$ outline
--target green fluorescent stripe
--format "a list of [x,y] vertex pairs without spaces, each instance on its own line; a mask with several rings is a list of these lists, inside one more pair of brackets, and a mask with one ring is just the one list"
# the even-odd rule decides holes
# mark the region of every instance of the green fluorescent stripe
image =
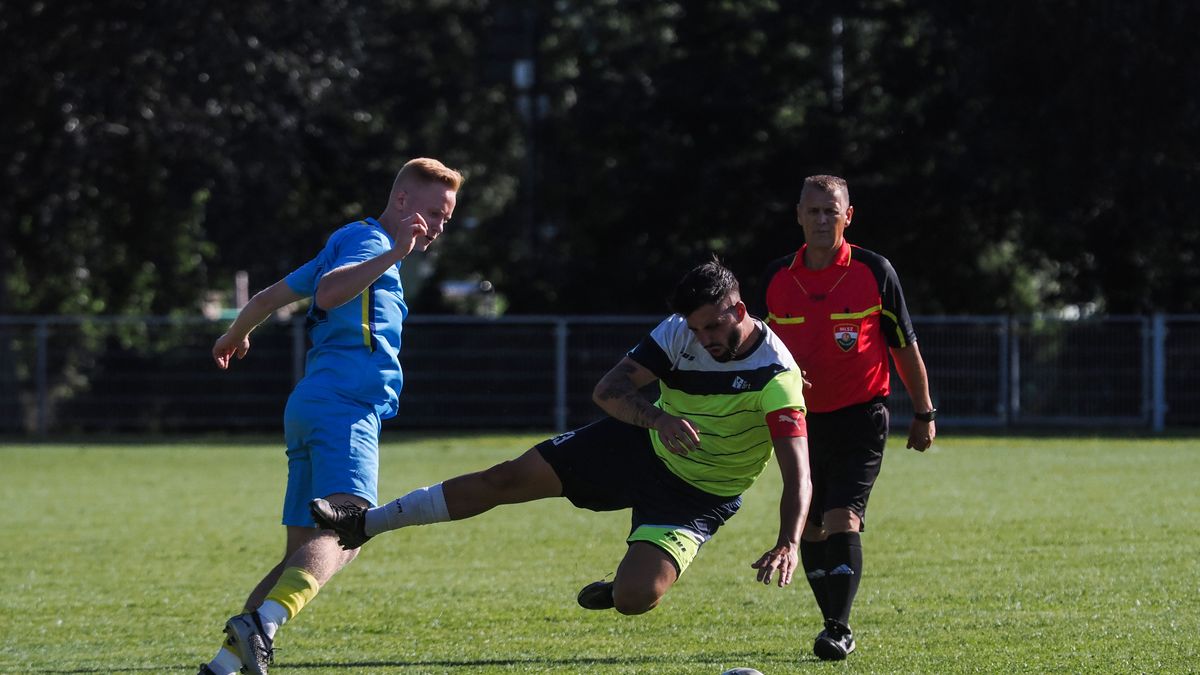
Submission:
[[760,446],[772,443],[769,440],[760,442],[746,448],[737,450],[737,451],[725,453],[718,453],[709,451],[705,451],[710,455],[716,457],[740,455],[741,454],[752,451]]
[[696,411],[685,411],[671,404],[671,411],[673,415],[684,417],[694,416],[697,417],[704,417],[716,419],[723,419],[743,414],[760,412],[756,409],[745,409],[733,411],[728,413],[720,414],[707,413]]
[[[697,434],[703,437],[708,437],[724,439],[729,439],[766,427],[766,424],[757,424],[759,425],[750,426],[730,434],[708,433],[700,432]],[[746,449],[740,449],[738,452],[744,451]]]
[[888,318],[892,321],[896,331],[900,348],[907,346],[907,343],[903,332],[900,327],[896,316],[891,312],[884,310],[883,312],[884,316]]
[[732,483],[737,483],[745,479],[724,479],[716,477],[705,477],[697,481],[709,484]]
[[881,305],[877,305],[864,311],[855,313],[835,314],[830,315],[830,320],[849,319],[860,319],[882,311]]
[[784,317],[782,318],[775,315],[773,313],[769,313],[767,319],[767,323],[775,323],[783,325],[800,324],[805,322],[805,317]]

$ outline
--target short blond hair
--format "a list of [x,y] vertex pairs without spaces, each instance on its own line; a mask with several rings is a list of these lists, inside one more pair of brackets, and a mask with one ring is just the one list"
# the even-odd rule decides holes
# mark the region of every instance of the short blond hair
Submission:
[[395,177],[393,185],[393,191],[402,184],[412,181],[424,183],[442,183],[457,192],[464,181],[463,175],[459,172],[448,167],[440,161],[432,158],[421,157],[410,160],[404,164]]

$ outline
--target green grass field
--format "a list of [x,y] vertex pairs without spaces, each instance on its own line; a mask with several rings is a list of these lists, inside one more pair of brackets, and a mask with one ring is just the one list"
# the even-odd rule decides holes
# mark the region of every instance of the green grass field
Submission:
[[[580,512],[561,499],[503,508],[469,521],[402,530],[376,539],[278,636],[275,673],[644,673],[713,674],[740,664],[774,675],[785,673],[1152,673],[1200,671],[1200,525],[1200,440],[965,438],[946,437],[924,456],[892,442],[872,502],[865,542],[866,571],[853,618],[859,649],[845,664],[821,664],[809,652],[820,621],[802,578],[786,590],[755,584],[749,564],[775,540],[779,478],[773,465],[747,496],[743,510],[712,540],[658,609],[639,618],[582,610],[574,602],[579,586],[612,572],[623,551],[628,514]],[[278,513],[286,464],[277,443],[228,440],[158,445],[0,444],[0,494],[6,511],[0,529],[0,673],[193,673],[219,646],[221,625],[284,549]],[[512,435],[415,436],[392,432],[384,449],[381,491],[384,498],[516,455],[541,437]]]

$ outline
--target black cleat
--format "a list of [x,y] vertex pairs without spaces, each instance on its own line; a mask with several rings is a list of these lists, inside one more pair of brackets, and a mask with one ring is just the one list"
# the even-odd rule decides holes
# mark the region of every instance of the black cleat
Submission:
[[353,504],[334,504],[322,498],[318,498],[311,501],[309,505],[310,512],[316,522],[321,528],[334,531],[339,536],[339,543],[344,550],[358,549],[372,537],[365,533],[365,515],[366,509]]
[[240,658],[243,664],[241,672],[251,675],[267,675],[269,666],[273,660],[272,641],[267,635],[256,612],[249,612],[232,617],[227,622],[224,630],[228,636],[227,648]]
[[598,610],[612,609],[615,605],[613,597],[613,581],[601,581],[591,582],[581,590],[577,597],[578,604],[585,609]]
[[812,652],[821,660],[844,660],[849,654],[855,650],[856,646],[851,629],[846,625],[834,619],[826,619],[825,628],[816,638]]
[[206,662],[200,665],[197,675],[216,675]]

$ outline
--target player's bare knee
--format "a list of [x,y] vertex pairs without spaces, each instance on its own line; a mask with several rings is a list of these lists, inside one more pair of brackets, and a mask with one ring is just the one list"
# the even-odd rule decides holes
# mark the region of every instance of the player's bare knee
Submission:
[[329,530],[322,530],[318,536],[320,548],[313,554],[328,562],[324,563],[339,569],[354,560],[358,555],[361,549],[344,550],[341,546],[337,534]]
[[826,540],[827,534],[821,526],[815,526],[810,523],[805,525],[801,536],[803,541],[816,542],[820,542]]
[[615,585],[613,591],[614,609],[624,615],[636,615],[648,612],[658,605],[662,596],[651,587],[640,587],[628,585]]
[[836,534],[850,532],[857,532],[861,531],[861,520],[857,513],[849,509],[834,509],[825,513],[823,517],[823,528],[827,534]]

